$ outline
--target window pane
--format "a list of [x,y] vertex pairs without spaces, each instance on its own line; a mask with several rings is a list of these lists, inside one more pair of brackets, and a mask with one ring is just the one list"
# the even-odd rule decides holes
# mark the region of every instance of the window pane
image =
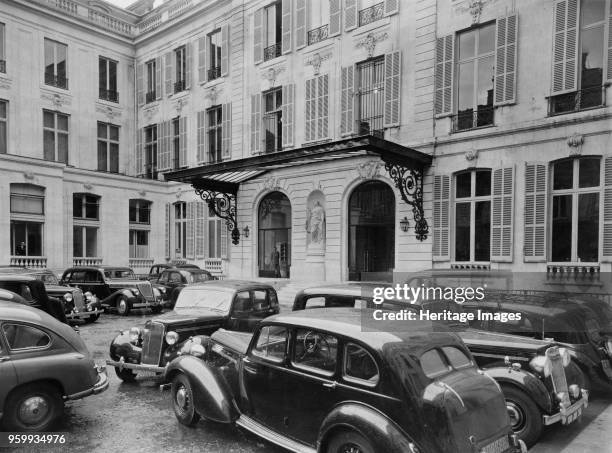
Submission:
[[22,195],[18,194],[11,194],[10,205],[10,211],[13,213],[35,214],[44,215],[44,197]]
[[296,366],[312,368],[330,374],[334,372],[336,368],[338,341],[336,337],[324,333],[306,329],[298,329],[295,342],[295,348],[293,362]]
[[583,26],[591,24],[605,20],[605,0],[589,0],[580,2],[581,16],[581,26]]
[[470,203],[456,203],[456,217],[455,222],[456,226],[455,243],[455,261],[470,261]]
[[106,88],[107,78],[107,60],[103,59],[104,58],[99,58],[99,88],[103,90],[107,89]]
[[478,54],[481,55],[494,51],[495,41],[495,24],[491,24],[486,26],[478,28],[479,41],[479,45]]
[[0,121],[0,153],[7,153],[7,126],[6,122]]
[[579,159],[579,188],[591,187],[595,187],[600,185],[600,158],[591,159],[593,158],[587,158],[585,159]]
[[105,141],[98,141],[98,171],[107,171],[107,145]]
[[0,101],[0,119],[6,119],[7,115],[7,102],[3,101]]
[[471,361],[469,357],[462,351],[459,348],[447,346],[442,348],[442,349],[451,365],[455,368],[458,368],[466,366],[471,365]]
[[26,226],[25,222],[19,222],[11,221],[11,254],[18,256],[23,256],[27,255],[26,238]]
[[287,337],[287,328],[276,326],[267,326],[261,329],[256,345],[252,351],[253,355],[273,361],[278,362],[282,362],[285,356]]
[[581,67],[581,84],[583,89],[589,87],[601,87],[603,79],[603,62],[604,28],[603,24],[591,29],[581,31],[582,54]]
[[47,334],[40,329],[30,326],[15,324],[5,324],[3,328],[5,336],[10,348],[14,350],[45,347],[49,345],[51,340]]
[[57,73],[58,77],[66,77],[66,70],[67,50],[67,46],[63,44],[56,43],[56,51]]
[[86,249],[86,257],[97,257],[97,228],[85,227]]
[[583,262],[598,262],[598,243],[599,233],[598,229],[599,221],[599,193],[589,193],[587,194],[579,194],[578,203],[578,229],[577,233],[578,241],[577,245],[578,261]]
[[573,186],[573,160],[565,160],[554,164],[553,190],[571,189]]
[[484,196],[491,195],[491,172],[487,170],[483,171],[476,171],[476,196]]
[[83,215],[83,196],[79,194],[75,194],[73,197],[73,217],[81,218]]
[[54,128],[55,127],[55,123],[54,114],[50,112],[43,112],[43,123],[44,127],[50,128]]
[[362,347],[358,345],[349,343],[345,349],[345,367],[344,374],[349,377],[368,381],[374,383],[378,381],[379,375],[376,363],[370,354]]
[[459,65],[458,104],[458,110],[460,113],[468,109],[472,109],[474,106],[474,61],[470,61]]
[[28,256],[42,256],[42,223],[37,223],[27,222],[27,252]]
[[73,229],[73,257],[83,257],[83,227],[75,226]]
[[59,133],[57,134],[58,142],[58,156],[57,161],[59,162],[68,163],[68,134]]
[[494,56],[490,56],[488,57],[479,59],[478,64],[478,76],[477,99],[477,104],[479,107],[484,106],[493,106],[493,91],[494,69]]
[[118,173],[119,171],[119,145],[117,144],[111,143],[110,146],[110,166],[109,171],[114,173]]
[[552,250],[551,257],[552,261],[557,262],[571,261],[572,218],[572,195],[553,196],[552,243]]
[[98,219],[99,201],[97,197],[91,196],[85,196],[85,217],[89,219]]
[[473,31],[466,32],[459,35],[459,59],[462,60],[473,57],[475,52],[476,30],[471,30]]
[[110,125],[112,126],[109,126],[109,138],[114,141],[119,141],[119,127]]
[[475,257],[475,261],[490,261],[490,201],[480,201],[475,203],[475,251],[474,249]]
[[45,130],[43,133],[43,143],[44,159],[50,161],[55,161],[55,135],[53,131]]
[[58,130],[64,131],[68,131],[68,116],[64,115],[57,114],[57,126]]
[[107,138],[107,125],[104,123],[102,123],[98,122],[97,126],[98,134],[98,138]]
[[113,61],[108,61],[109,67],[109,72],[108,76],[109,90],[114,91],[118,90],[117,89],[117,63]]
[[434,349],[426,352],[420,357],[420,363],[424,373],[426,376],[432,378],[449,370],[449,368],[444,362],[438,350]]
[[472,173],[462,173],[456,175],[456,191],[455,198],[471,197],[471,177]]
[[44,44],[45,71],[46,73],[50,74],[54,74],[54,44],[52,41],[45,39]]

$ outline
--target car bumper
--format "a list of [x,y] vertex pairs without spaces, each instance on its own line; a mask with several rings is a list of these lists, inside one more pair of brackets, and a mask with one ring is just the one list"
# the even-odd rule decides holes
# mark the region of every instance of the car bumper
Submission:
[[567,408],[561,408],[560,412],[549,416],[544,414],[543,421],[544,425],[550,425],[559,422],[564,425],[570,424],[578,419],[582,414],[583,410],[587,408],[588,404],[588,393],[586,390],[582,390],[582,398]]
[[137,371],[142,371],[158,373],[165,373],[166,367],[162,367],[154,365],[138,364],[124,362],[123,357],[119,361],[107,360],[106,361],[107,366],[112,366],[120,370],[125,369],[129,369]]
[[106,373],[105,367],[96,367],[98,374],[98,380],[94,386],[84,391],[69,395],[64,398],[67,400],[75,400],[83,398],[91,395],[95,395],[101,393],[107,389],[109,385],[108,377]]
[[67,319],[84,319],[97,315],[102,314],[104,311],[101,309],[97,309],[95,310],[89,311],[75,312],[67,313],[66,316]]

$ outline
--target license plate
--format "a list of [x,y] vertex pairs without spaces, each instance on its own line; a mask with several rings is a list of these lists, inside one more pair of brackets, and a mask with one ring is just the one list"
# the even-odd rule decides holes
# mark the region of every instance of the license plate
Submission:
[[481,451],[484,453],[502,453],[507,451],[509,447],[509,441],[507,435],[492,442],[484,447]]

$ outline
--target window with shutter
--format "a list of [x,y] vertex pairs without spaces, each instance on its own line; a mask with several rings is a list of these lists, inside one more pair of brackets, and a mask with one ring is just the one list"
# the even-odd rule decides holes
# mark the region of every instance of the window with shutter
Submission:
[[398,51],[385,55],[385,100],[384,123],[385,127],[399,126],[400,118],[400,99],[401,77],[401,53]]
[[328,36],[332,37],[340,35],[341,29],[341,21],[342,13],[341,0],[329,0],[329,29]]
[[496,57],[495,80],[495,105],[511,104],[516,102],[517,53],[518,33],[518,16],[516,14],[497,19],[496,34]]
[[144,78],[144,74],[145,64],[137,64],[137,98],[139,106],[145,104]]
[[450,225],[449,215],[450,205],[450,176],[446,175],[435,175],[433,187],[433,261],[446,261],[450,260],[450,233],[449,229]]
[[316,92],[315,88],[316,82],[316,78],[306,80],[305,93],[305,142],[315,141],[316,119],[315,121],[316,113],[316,100],[315,102]]
[[158,155],[157,144],[158,137],[159,125],[154,125],[148,126],[143,130],[143,137],[144,149],[143,157],[144,159],[144,177],[150,179],[157,179],[158,172],[157,163]]
[[355,70],[354,66],[350,66],[341,68],[341,114],[340,135],[349,135],[354,133],[354,74]]
[[158,161],[157,171],[163,171],[171,169],[171,153],[169,135],[169,128],[172,122],[166,121],[159,124],[159,132],[158,137],[159,141],[158,152],[158,156],[157,163]]
[[385,16],[389,16],[395,14],[399,12],[399,8],[400,0],[385,0],[384,3],[384,14]]
[[454,35],[448,35],[448,36],[437,39],[436,47],[435,66],[435,112],[437,116],[448,115],[452,113],[452,98],[453,76],[454,42]]
[[308,26],[308,30],[306,40],[308,46],[324,40],[328,38],[330,25],[332,19],[331,12],[331,8],[339,8],[334,12],[335,30],[335,35],[339,34],[340,20],[339,0],[335,1],[336,5],[333,5],[334,2],[329,0],[311,0],[308,4],[306,12]]
[[194,259],[195,255],[195,233],[194,229],[195,223],[195,214],[196,202],[188,202],[187,205],[186,237],[186,252],[185,257],[189,259]]
[[178,168],[187,166],[187,125],[188,121],[186,117],[182,117],[178,119],[179,129],[179,145]]
[[282,86],[282,97],[281,120],[282,129],[281,133],[282,139],[282,147],[290,147],[294,145],[294,135],[295,121],[294,117],[295,103],[295,84],[290,84]]
[[154,70],[155,74],[154,78],[154,82],[152,85],[155,93],[154,98],[158,100],[163,97],[162,78],[162,56],[155,58],[154,65]]
[[222,105],[222,159],[229,159],[231,156],[231,132],[232,134],[231,125],[231,104],[227,103]]
[[143,138],[144,134],[144,129],[142,128],[137,130],[137,141],[135,159],[135,174],[138,176],[144,175],[146,173],[144,163],[144,148],[143,150],[144,142]]
[[602,260],[610,262],[612,259],[612,157],[606,157],[604,160],[604,197],[603,210],[604,208],[603,217],[603,235]]
[[210,163],[220,162],[223,158],[222,151],[224,135],[223,134],[225,131],[223,127],[223,107],[219,105],[210,108],[206,111],[207,119],[207,139],[208,143],[207,162]]
[[165,237],[165,257],[170,260],[171,252],[170,248],[171,240],[170,234],[171,230],[171,212],[172,206],[170,203],[166,203],[165,210],[164,239]]
[[513,189],[514,171],[513,167],[509,167],[493,170],[493,176],[491,230],[491,261],[498,261],[512,262],[513,240]]
[[174,92],[174,86],[173,77],[174,71],[173,56],[173,52],[166,53],[164,58],[165,62],[165,92],[166,96],[171,96]]
[[205,203],[199,201],[195,203],[195,255],[196,259],[203,259],[205,256],[205,238],[204,234],[205,226]]
[[357,27],[357,0],[344,0],[344,21],[345,31],[349,31]]
[[161,64],[158,70],[158,63],[162,60],[160,58],[148,61],[144,64],[143,85],[143,89],[144,103],[150,103],[161,97]]
[[329,132],[329,76],[325,74],[306,81],[305,116],[305,141],[308,142],[328,138]]
[[261,95],[262,94],[258,93],[251,96],[251,142],[250,144],[252,154],[257,154],[261,152],[261,140],[262,116]]
[[254,26],[253,30],[254,50],[254,60],[255,64],[260,63],[263,59],[263,18],[264,8],[259,8],[254,13]]
[[546,261],[546,221],[547,199],[547,165],[542,163],[527,162],[525,166],[525,191],[524,214],[524,261]]
[[207,43],[207,36],[203,36],[198,39],[198,82],[203,83],[207,81],[206,73],[207,71],[206,53]]
[[206,111],[198,111],[197,114],[197,163],[206,163],[206,135],[207,131],[206,124]]
[[606,76],[608,82],[612,83],[612,1],[609,1],[608,22],[607,59],[606,57],[607,67],[607,78]]
[[[384,134],[385,108],[385,57],[376,57],[360,63],[356,66],[355,80],[358,84],[357,87],[356,110],[355,114],[357,126],[357,133],[360,135],[372,135],[383,138]],[[399,93],[399,79],[393,76],[393,57],[389,56],[390,70],[389,84],[392,89],[395,85]],[[393,113],[394,102],[389,102],[389,114]],[[399,56],[398,57],[396,68],[399,72]],[[398,116],[399,122],[399,111]]]
[[188,203],[184,202],[177,202],[173,204],[173,215],[172,222],[174,225],[174,230],[173,234],[174,240],[174,249],[173,256],[176,258],[187,258],[188,236],[187,232],[188,216]]
[[[282,53],[284,54],[289,53],[292,49],[292,5],[293,1],[282,1],[282,11],[281,26],[282,30],[281,35],[281,39]],[[297,5],[301,2],[305,2],[305,0],[297,0]],[[298,9],[297,13],[299,16],[300,12]],[[298,31],[296,25],[296,32]]]
[[230,47],[230,43],[229,24],[224,24],[221,29],[221,51],[220,72],[221,76],[226,77],[229,73],[229,63]]
[[[281,150],[284,142],[283,133],[286,130],[292,133],[293,123],[293,119],[289,117],[287,124],[283,124],[283,110],[287,110],[287,113],[293,115],[292,108],[288,110],[293,103],[292,99],[283,104],[283,94],[289,94],[287,88],[284,87],[280,88],[274,88],[264,93],[262,97],[263,107],[263,118],[262,122],[264,150],[267,153],[277,152]],[[291,129],[286,129],[290,125]]]
[[263,60],[266,61],[279,57],[282,53],[282,38],[283,32],[282,21],[283,3],[288,3],[288,0],[283,1],[279,0],[263,9],[262,26],[263,48]]

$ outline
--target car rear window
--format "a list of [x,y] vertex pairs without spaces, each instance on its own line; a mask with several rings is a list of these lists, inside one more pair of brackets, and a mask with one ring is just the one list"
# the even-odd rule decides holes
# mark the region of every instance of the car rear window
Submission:
[[420,360],[421,367],[425,375],[430,378],[434,378],[449,371],[450,367],[446,364],[439,350],[437,349],[432,349],[427,351],[421,355]]
[[3,331],[9,346],[11,350],[17,350],[35,348],[43,348],[49,345],[51,341],[50,337],[43,331],[32,326],[17,324],[12,324],[8,323],[3,325]]
[[345,379],[352,381],[357,381],[364,384],[373,386],[377,384],[379,377],[378,367],[375,360],[365,348],[353,343],[349,343],[345,345],[344,356],[344,369],[343,371]]
[[442,347],[442,350],[446,356],[450,364],[454,368],[461,368],[469,366],[472,366],[472,361],[464,352],[457,348],[452,346]]

